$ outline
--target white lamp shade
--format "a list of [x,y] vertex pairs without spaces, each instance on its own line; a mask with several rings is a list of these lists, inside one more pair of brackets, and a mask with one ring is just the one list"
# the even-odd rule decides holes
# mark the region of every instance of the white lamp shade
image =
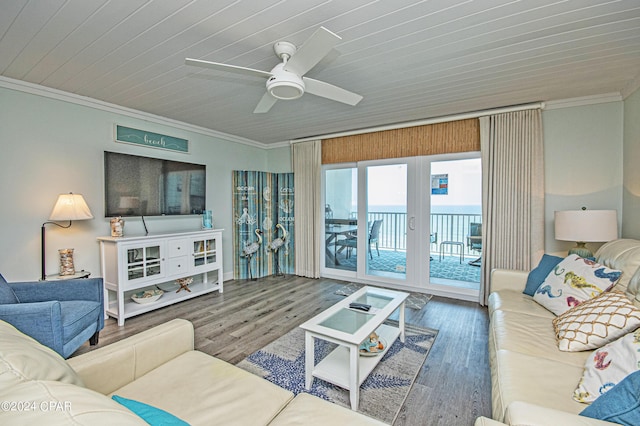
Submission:
[[49,218],[50,221],[71,221],[92,219],[93,216],[86,202],[81,194],[76,194],[70,193],[68,194],[60,194],[53,209]]
[[606,242],[618,238],[617,212],[614,210],[571,210],[567,211],[555,211],[555,239],[563,241],[584,242]]

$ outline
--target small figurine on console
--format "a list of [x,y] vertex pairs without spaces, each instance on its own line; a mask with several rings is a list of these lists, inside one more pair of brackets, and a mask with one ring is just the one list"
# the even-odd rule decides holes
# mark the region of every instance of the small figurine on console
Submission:
[[180,278],[175,280],[175,282],[181,287],[175,292],[177,293],[181,291],[182,290],[186,290],[187,292],[191,292],[191,291],[188,286],[193,282],[193,278],[191,277],[187,277],[189,278]]
[[380,340],[378,335],[374,332],[360,345],[359,349],[361,353],[374,353],[381,352],[384,348],[384,346]]

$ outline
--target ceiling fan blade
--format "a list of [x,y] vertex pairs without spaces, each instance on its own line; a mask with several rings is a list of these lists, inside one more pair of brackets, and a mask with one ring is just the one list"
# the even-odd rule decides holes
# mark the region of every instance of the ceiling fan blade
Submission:
[[273,75],[269,72],[248,68],[232,65],[213,62],[195,59],[185,58],[185,64],[188,65],[202,67],[216,70],[257,77],[268,78]]
[[325,82],[305,77],[302,78],[305,84],[305,92],[311,94],[354,106],[360,102],[363,98],[363,96],[357,94]]
[[305,74],[326,56],[342,38],[322,26],[321,27],[312,34],[312,35],[296,52],[288,61],[284,67],[286,71],[292,72],[300,76]]
[[267,92],[266,92],[261,99],[256,107],[253,112],[256,113],[267,113],[276,102],[278,100],[272,96]]

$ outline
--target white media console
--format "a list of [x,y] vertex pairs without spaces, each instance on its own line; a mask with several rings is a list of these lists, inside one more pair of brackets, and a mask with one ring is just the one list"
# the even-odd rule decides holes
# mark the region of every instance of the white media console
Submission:
[[[105,314],[117,319],[119,327],[124,325],[125,319],[137,315],[217,290],[223,293],[222,229],[140,236],[108,237],[99,237],[101,258],[101,267],[105,291]],[[159,288],[164,292],[160,298],[150,303],[137,303],[130,299],[132,295],[148,290],[155,290]],[[176,279],[193,277],[193,281],[188,287],[190,291],[180,289]]]

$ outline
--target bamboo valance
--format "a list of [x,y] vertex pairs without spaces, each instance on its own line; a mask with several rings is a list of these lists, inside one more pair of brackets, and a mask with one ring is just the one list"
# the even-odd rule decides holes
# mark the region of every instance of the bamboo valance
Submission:
[[479,120],[475,118],[470,119],[368,133],[322,140],[322,164],[344,163],[391,158],[397,158],[460,152],[480,151]]

